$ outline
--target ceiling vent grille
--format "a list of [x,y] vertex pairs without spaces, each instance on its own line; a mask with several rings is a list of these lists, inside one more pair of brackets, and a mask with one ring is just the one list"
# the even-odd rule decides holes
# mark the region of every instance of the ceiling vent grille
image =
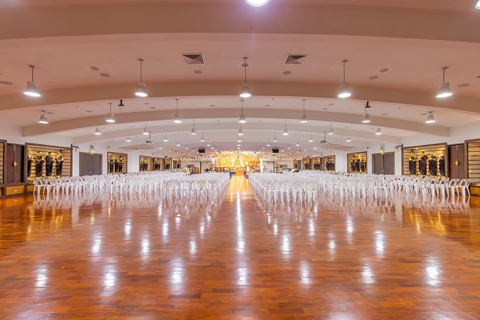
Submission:
[[285,61],[285,64],[303,64],[305,61],[308,55],[287,55],[287,57]]
[[205,64],[205,62],[202,54],[184,54],[182,55],[186,63],[186,64],[190,65],[197,64]]

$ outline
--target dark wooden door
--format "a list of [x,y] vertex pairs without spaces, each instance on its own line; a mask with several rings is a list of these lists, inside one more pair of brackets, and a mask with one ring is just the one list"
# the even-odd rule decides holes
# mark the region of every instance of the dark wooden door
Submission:
[[458,144],[456,145],[448,145],[448,166],[449,169],[446,175],[453,179],[466,179],[466,165],[465,144]]
[[19,183],[24,182],[24,146],[20,145],[12,144],[7,144],[7,159],[6,164],[7,174],[7,178],[6,183]]
[[380,153],[372,155],[373,173],[378,174],[380,174],[393,175],[395,166],[394,161],[394,155],[393,151],[388,153],[380,154]]
[[100,154],[96,154],[80,153],[80,176],[98,175],[102,174],[102,155]]

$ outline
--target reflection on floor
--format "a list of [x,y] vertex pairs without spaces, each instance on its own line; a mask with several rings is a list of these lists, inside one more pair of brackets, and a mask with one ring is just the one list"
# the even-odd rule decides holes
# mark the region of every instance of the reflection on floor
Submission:
[[0,230],[0,308],[3,319],[66,319],[71,318],[116,319],[195,319],[199,318],[242,319],[420,319],[480,319],[480,204],[478,198],[428,202],[396,198],[391,201],[353,202],[335,198],[319,198],[318,203],[268,204],[250,192],[247,178],[233,177],[228,191],[219,199],[196,201],[184,200],[180,203],[156,196],[130,196],[119,199],[105,194],[80,198],[49,197],[29,197],[0,200],[1,225]]

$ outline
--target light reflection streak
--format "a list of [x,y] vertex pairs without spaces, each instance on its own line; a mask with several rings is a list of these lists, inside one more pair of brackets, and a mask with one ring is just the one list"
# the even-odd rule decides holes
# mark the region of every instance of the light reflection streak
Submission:
[[35,286],[38,287],[45,287],[47,283],[48,279],[47,274],[47,267],[44,265],[39,265],[37,268],[36,272],[37,274]]

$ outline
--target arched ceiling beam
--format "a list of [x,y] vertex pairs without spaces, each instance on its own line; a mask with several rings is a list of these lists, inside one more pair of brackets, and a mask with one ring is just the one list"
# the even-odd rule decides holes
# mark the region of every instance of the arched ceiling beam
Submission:
[[70,5],[44,6],[14,6],[2,5],[0,12],[0,39],[17,39],[118,34],[173,33],[230,33],[305,34],[344,35],[384,37],[472,42],[480,43],[480,22],[471,2],[472,12],[452,12],[436,10],[403,10],[362,6],[331,6],[294,3],[290,4],[270,2],[268,6],[254,9],[241,1],[237,3],[203,2],[178,2],[144,3],[140,5],[136,2],[128,3]]
[[[54,122],[47,125],[42,124],[24,127],[21,129],[24,137],[53,133],[88,127],[102,126],[106,125],[105,116],[99,116],[95,117],[91,117]],[[398,129],[440,136],[449,136],[449,129],[444,127],[388,118],[376,117],[371,117],[372,122],[367,125]],[[183,120],[194,119],[234,119],[239,117],[239,110],[231,109],[191,109],[189,110],[180,110],[180,114]],[[172,120],[174,116],[175,111],[171,110],[159,111],[116,114],[116,124],[126,123],[143,122],[165,120]],[[245,111],[247,118],[298,120],[301,116],[301,110],[271,109],[250,109]],[[311,121],[323,121],[356,124],[361,124],[362,117],[361,115],[314,111],[309,111],[308,116]]]
[[[85,87],[49,90],[43,92],[42,98],[34,99],[27,97],[21,93],[0,96],[0,111],[40,106],[47,110],[61,104],[102,101],[109,101],[130,98],[134,98],[135,83],[107,86]],[[439,99],[435,98],[437,88],[432,88],[431,92],[418,91],[356,85],[351,82],[352,99],[363,101],[374,101],[388,103],[393,103],[412,106],[421,106],[425,108],[438,109],[479,114],[480,110],[478,107],[480,100],[455,95],[446,99]],[[149,98],[203,97],[222,96],[238,96],[241,88],[241,81],[198,81],[190,82],[148,83]],[[310,98],[322,98],[337,99],[339,84],[323,83],[275,82],[248,82],[254,96],[261,97],[287,97]],[[175,107],[172,99],[172,109]]]
[[[205,139],[210,138],[213,143],[219,137],[230,136],[232,140],[237,137],[239,124],[234,122],[223,122],[221,123],[214,122],[210,123],[199,123],[195,125],[198,134],[194,136],[190,135],[191,125],[184,123],[177,125],[171,125],[148,127],[148,130],[152,132],[152,141],[163,141],[164,134],[167,134],[170,143],[174,143],[178,140],[185,141],[195,141],[200,143],[200,138],[203,132]],[[275,123],[255,122],[242,125],[244,135],[241,140],[250,141],[254,138],[266,142],[269,138],[271,143],[275,132],[279,141],[289,141],[291,144],[297,140],[304,141],[308,139],[311,133],[316,143],[322,140],[324,132],[329,130],[329,127],[322,127],[316,126],[312,123],[306,124],[288,124],[289,136],[282,136],[283,124]],[[124,141],[118,141],[119,138],[125,139],[126,137],[130,137],[133,143],[140,143],[146,140],[140,129],[133,129],[103,132],[101,136],[94,135],[92,129],[92,134],[74,138],[74,143],[77,144],[100,141],[117,140],[113,145],[118,146],[129,145]],[[400,144],[401,140],[399,137],[391,136],[385,134],[378,136],[371,132],[362,131],[342,128],[335,128],[335,136],[339,136],[350,137],[364,140]]]

